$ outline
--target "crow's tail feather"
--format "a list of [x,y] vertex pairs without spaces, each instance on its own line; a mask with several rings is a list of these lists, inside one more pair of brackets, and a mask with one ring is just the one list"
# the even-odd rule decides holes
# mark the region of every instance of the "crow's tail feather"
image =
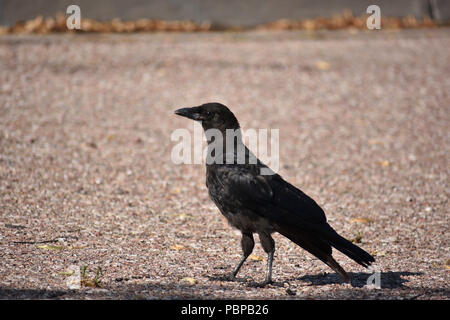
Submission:
[[368,253],[351,242],[342,237],[327,224],[323,224],[316,230],[301,230],[291,225],[278,225],[276,231],[283,235],[321,260],[341,276],[345,282],[349,282],[350,280],[348,275],[344,269],[332,258],[332,246],[340,251],[359,264],[367,268],[375,259]]
[[331,254],[332,252],[331,246],[326,242],[321,240],[320,238],[313,237],[311,234],[300,232],[291,226],[278,226],[277,231],[322,261],[340,275],[345,282],[350,282],[350,278],[346,272],[333,258]]
[[356,262],[366,268],[372,264],[375,260],[371,255],[362,249],[346,239],[341,236],[329,226],[328,226],[326,234],[326,238],[330,244],[332,246],[343,253]]

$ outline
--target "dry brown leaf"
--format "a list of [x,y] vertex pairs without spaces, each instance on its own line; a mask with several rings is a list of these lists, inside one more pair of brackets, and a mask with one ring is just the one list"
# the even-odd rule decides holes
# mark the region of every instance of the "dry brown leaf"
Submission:
[[329,63],[325,61],[320,61],[316,62],[316,67],[320,70],[325,71],[329,70],[331,66],[330,63]]
[[365,217],[362,217],[358,218],[353,218],[349,221],[352,223],[364,223],[366,224],[372,222],[373,220],[369,218]]
[[170,248],[170,249],[175,250],[177,251],[186,249],[186,247],[182,245],[176,244],[174,246],[173,244]]
[[88,287],[94,287],[92,288],[99,287],[97,283],[92,279],[85,279],[81,280],[81,285]]
[[358,231],[355,236],[354,238],[350,239],[351,242],[356,243],[361,243],[362,237],[361,233]]
[[248,258],[253,261],[261,261],[265,260],[264,258],[258,255],[252,254],[248,257]]
[[175,187],[177,188],[173,188],[171,191],[171,194],[179,194],[181,192],[181,188],[179,187]]
[[390,164],[390,162],[386,160],[382,160],[384,161],[380,161],[377,163],[383,167],[388,167]]
[[178,215],[177,218],[178,219],[183,221],[187,219],[187,214],[183,213],[182,213]]
[[[223,30],[222,26],[214,27],[211,23],[207,21],[200,23],[189,21],[169,21],[145,19],[126,21],[119,19],[113,19],[109,21],[98,21],[86,18],[81,19],[81,30],[68,30],[66,23],[66,18],[64,14],[60,12],[54,17],[45,17],[39,16],[26,21],[20,21],[10,27],[0,27],[0,34],[13,33],[28,33],[45,34],[55,32],[67,32],[71,33],[78,32],[117,32],[121,33],[138,32],[153,32],[158,31],[175,32],[198,32],[206,31]],[[357,33],[359,29],[366,30],[366,25],[367,15],[356,17],[349,11],[345,11],[341,14],[326,18],[317,17],[319,18],[300,20],[282,19],[259,25],[249,29],[282,30],[305,30],[309,31],[323,29],[333,30],[347,28],[349,33]],[[438,22],[429,18],[418,19],[410,16],[408,17],[383,17],[383,29],[395,30],[401,28],[412,28],[423,27],[434,28],[439,26]],[[242,31],[250,28],[239,26],[231,26],[225,29],[232,31]]]
[[370,251],[370,254],[373,256],[386,256],[386,252],[384,251],[378,251],[372,250],[374,251]]
[[379,145],[384,144],[384,141],[380,139],[375,138],[373,139],[369,139],[368,142],[369,145]]
[[448,269],[450,269],[450,259],[448,259],[445,264],[445,267]]
[[192,285],[196,284],[197,282],[194,278],[190,277],[186,277],[182,279],[181,278],[181,282],[182,282]]

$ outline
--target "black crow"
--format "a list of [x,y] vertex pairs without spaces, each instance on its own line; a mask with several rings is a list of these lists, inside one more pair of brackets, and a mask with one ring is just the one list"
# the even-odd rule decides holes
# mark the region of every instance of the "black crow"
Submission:
[[[375,260],[371,255],[338,234],[327,222],[325,213],[316,202],[300,190],[286,181],[279,174],[261,174],[262,170],[271,170],[255,157],[252,164],[251,158],[253,154],[242,142],[240,134],[240,127],[238,121],[232,112],[225,106],[219,103],[207,103],[200,106],[176,110],[175,114],[201,122],[208,140],[208,154],[206,176],[206,184],[210,197],[231,225],[241,231],[243,256],[233,271],[226,279],[233,280],[241,267],[254,248],[253,234],[258,233],[264,251],[268,254],[266,274],[265,280],[262,285],[270,284],[275,243],[271,234],[277,232],[286,237],[321,260],[341,276],[346,283],[350,281],[348,274],[332,257],[332,246],[366,268]],[[218,147],[217,136],[208,133],[213,130],[222,134],[222,148]],[[237,134],[226,136],[230,130]],[[231,136],[233,141],[227,141]]]

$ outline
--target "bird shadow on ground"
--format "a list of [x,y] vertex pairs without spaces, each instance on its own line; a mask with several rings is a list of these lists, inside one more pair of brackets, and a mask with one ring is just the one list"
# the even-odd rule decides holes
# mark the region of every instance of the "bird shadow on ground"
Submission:
[[[402,288],[409,281],[402,277],[423,275],[424,274],[420,272],[398,271],[391,271],[387,272],[377,272],[373,273],[361,272],[354,273],[352,272],[348,273],[351,281],[351,286],[359,288],[372,284],[378,287],[388,289]],[[342,279],[338,274],[325,272],[312,275],[307,275],[285,279],[278,279],[271,284],[273,286],[278,286],[282,287],[285,283],[300,281],[308,283],[312,286],[317,286],[333,284],[341,284],[345,282]],[[236,277],[234,282],[245,284],[250,287],[257,287],[258,283],[254,279],[247,277]],[[215,274],[213,275],[204,275],[211,281],[231,281],[225,277],[228,275]]]
[[[207,275],[204,275],[208,280],[213,281],[218,281],[233,282],[245,284],[247,287],[254,288],[262,288],[266,286],[267,285],[264,285],[262,281],[260,282],[254,280],[253,278],[249,277],[237,277],[231,281],[228,277],[228,275],[218,275],[216,274],[211,276]],[[270,283],[271,286],[284,287],[284,282],[274,281]]]
[[[419,272],[399,271],[394,272],[390,271],[388,272],[364,273],[365,272],[349,273],[352,287],[357,287],[361,288],[369,284],[372,284],[383,288],[390,289],[401,288],[409,281],[401,277],[422,275],[423,273]],[[328,273],[322,273],[314,275],[307,275],[297,278],[288,279],[287,281],[297,281],[297,280],[311,283],[312,286],[315,286],[344,283],[342,279],[338,274]]]
[[[106,283],[100,288],[81,288],[81,290],[60,290],[5,288],[0,287],[0,299],[130,299],[221,299],[234,296],[241,298],[244,293],[237,287],[231,283],[198,283],[194,285],[182,284],[177,282],[161,283],[151,281],[138,284],[125,282],[116,283]],[[419,272],[412,272],[400,271],[398,272],[380,272],[380,279],[381,289],[408,289],[403,292],[411,299],[423,296],[443,295],[448,297],[448,289],[438,288],[408,288],[405,284],[409,281],[403,277],[423,275]],[[332,284],[343,284],[342,280],[337,274],[327,273],[308,275],[286,279],[280,279],[266,288],[278,287],[290,282],[307,282],[303,285],[314,287]],[[343,298],[364,298],[367,291],[359,291],[348,288],[339,288],[323,293],[313,294],[308,298],[316,298],[325,299],[338,297]],[[357,288],[366,287],[368,278],[373,274],[359,272],[361,273],[350,273],[352,287]],[[253,282],[246,278],[238,278],[238,282],[242,282],[243,286],[251,287]],[[258,289],[254,288],[260,292],[254,298],[265,298],[267,293],[264,288]],[[291,295],[286,290],[286,294],[280,293],[277,299],[292,299]],[[208,280],[219,281],[220,276],[211,276]],[[388,290],[378,298],[388,296],[392,291]],[[300,294],[297,298],[303,298]]]
[[28,289],[4,288],[0,287],[0,299],[40,299],[57,299],[62,296],[68,294],[69,291],[63,290],[58,290],[36,289]]

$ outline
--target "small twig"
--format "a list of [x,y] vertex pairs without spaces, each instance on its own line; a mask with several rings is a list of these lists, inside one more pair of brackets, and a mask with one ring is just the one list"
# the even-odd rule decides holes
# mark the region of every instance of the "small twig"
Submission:
[[38,244],[49,243],[53,243],[58,242],[58,239],[54,239],[50,240],[36,241],[13,241],[13,243],[18,244]]
[[71,239],[78,240],[78,237],[74,236],[64,236],[62,237],[58,237],[54,239],[49,240],[35,241],[14,241],[11,243],[18,244],[41,244],[50,243],[54,243],[59,241],[59,239]]
[[26,227],[22,225],[6,224],[5,223],[5,227],[9,228],[18,229],[25,229]]

